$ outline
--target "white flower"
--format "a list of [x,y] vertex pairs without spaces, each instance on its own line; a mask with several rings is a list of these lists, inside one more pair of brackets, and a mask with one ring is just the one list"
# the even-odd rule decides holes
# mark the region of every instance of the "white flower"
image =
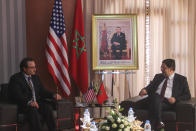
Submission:
[[113,118],[109,120],[112,122],[112,124],[115,120]]
[[119,118],[117,118],[117,122],[120,123],[121,121],[121,119]]
[[122,129],[118,129],[118,131],[122,131]]
[[130,131],[130,128],[128,127],[123,130],[125,131]]
[[114,110],[111,110],[110,113],[112,115],[116,114],[115,113]]
[[124,119],[121,120],[123,124],[125,121]]
[[113,124],[114,120],[113,117],[109,115],[108,117],[107,115],[107,119],[111,121]]
[[126,127],[128,124],[128,123],[129,122],[125,121],[123,122]]
[[108,117],[107,115],[107,119],[109,119],[109,120],[113,118],[110,114]]
[[103,126],[102,125],[102,129],[105,129],[107,127]]
[[116,128],[117,126],[117,124],[115,122],[113,125],[112,123],[112,128]]
[[105,128],[106,130],[110,130],[110,127],[106,126]]
[[124,126],[123,124],[120,124],[120,127],[121,129],[125,127]]
[[[124,119],[127,117],[124,116],[120,116]],[[121,115],[122,115],[122,114],[121,113]]]

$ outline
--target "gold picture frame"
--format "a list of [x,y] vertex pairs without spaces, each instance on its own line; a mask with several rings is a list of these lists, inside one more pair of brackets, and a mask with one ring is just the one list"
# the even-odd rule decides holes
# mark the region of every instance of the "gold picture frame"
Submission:
[[93,15],[92,18],[92,29],[93,57],[93,70],[136,70],[139,68],[138,63],[138,53],[137,32],[137,16],[134,14],[123,14],[121,15]]

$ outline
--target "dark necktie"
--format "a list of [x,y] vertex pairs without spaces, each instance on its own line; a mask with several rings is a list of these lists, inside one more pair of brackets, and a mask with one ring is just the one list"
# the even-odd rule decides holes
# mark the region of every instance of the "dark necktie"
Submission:
[[36,101],[35,93],[34,86],[33,88],[31,77],[28,77],[28,83],[30,87],[31,88],[33,101]]
[[164,82],[160,95],[161,99],[165,98],[164,97],[167,86],[168,77],[167,77]]

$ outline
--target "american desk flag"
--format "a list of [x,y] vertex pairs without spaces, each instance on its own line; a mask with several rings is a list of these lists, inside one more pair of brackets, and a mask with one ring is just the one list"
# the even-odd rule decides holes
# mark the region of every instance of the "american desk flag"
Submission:
[[68,96],[70,95],[70,80],[68,70],[68,57],[67,42],[66,38],[65,31],[64,17],[62,7],[62,1],[60,0],[55,0],[54,6],[52,11],[52,15],[50,25],[49,31],[47,39],[46,52],[47,64],[49,71],[53,78],[56,84],[59,88],[63,95]]
[[91,82],[90,86],[87,91],[84,95],[84,97],[87,103],[91,103],[94,99],[96,95],[94,91],[94,89],[92,84]]

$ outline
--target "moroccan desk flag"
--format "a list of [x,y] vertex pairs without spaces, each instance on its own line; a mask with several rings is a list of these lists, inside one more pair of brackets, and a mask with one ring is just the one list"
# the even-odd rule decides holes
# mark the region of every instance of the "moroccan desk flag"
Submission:
[[65,33],[64,14],[63,16],[62,4],[61,0],[55,0],[53,9],[52,14],[47,41],[46,48],[45,52],[46,52],[47,63],[48,69],[54,80],[56,85],[57,85],[62,93],[66,96],[70,95],[70,80],[68,70],[68,57],[67,42]]
[[99,104],[101,104],[108,99],[108,97],[105,90],[103,82],[102,82],[99,90],[97,96],[97,100]]
[[96,95],[95,96],[95,92],[92,84],[91,82],[89,89],[88,87],[88,91],[84,94],[84,97],[87,103],[89,103],[93,102],[94,99]]
[[70,69],[70,75],[73,79],[73,80],[77,87],[79,87],[80,90],[83,94],[87,92],[88,86],[88,76],[87,59],[86,45],[85,41],[84,32],[83,15],[82,11],[81,0],[76,0],[75,17],[74,28],[72,36],[72,40],[71,53],[69,69]]

